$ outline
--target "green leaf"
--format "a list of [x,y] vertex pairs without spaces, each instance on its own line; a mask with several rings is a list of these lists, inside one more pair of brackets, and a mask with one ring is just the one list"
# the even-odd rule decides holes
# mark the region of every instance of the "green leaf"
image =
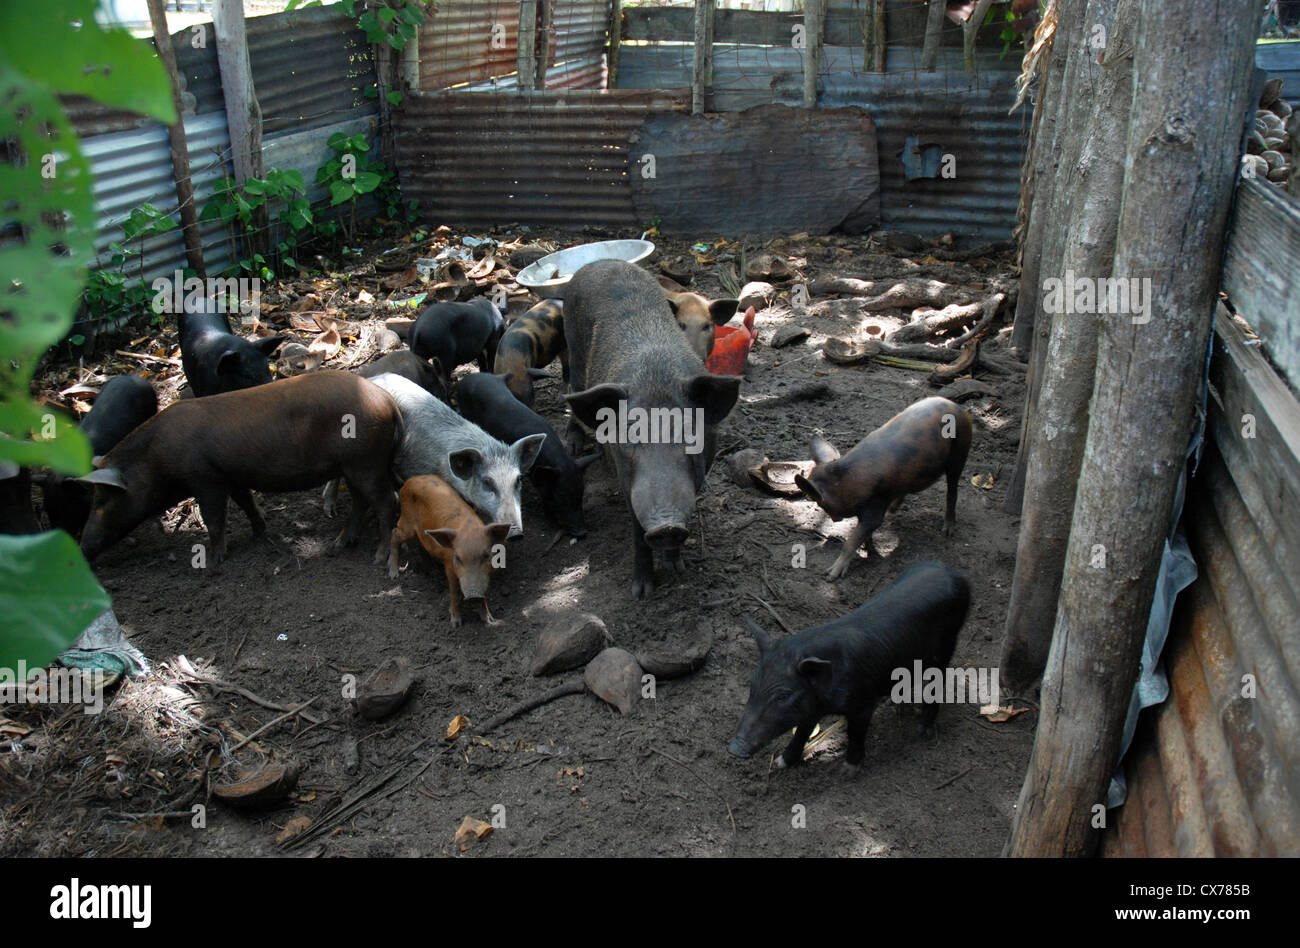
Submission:
[[351,182],[343,181],[335,181],[330,184],[331,198],[331,206],[337,205],[352,199],[356,192]]
[[327,146],[337,151],[343,151],[347,149],[348,136],[341,132],[336,132],[327,139]]
[[390,24],[396,19],[398,15],[397,11],[386,7],[377,11],[378,18],[386,24]]
[[400,92],[391,91],[387,93],[386,98],[390,105],[397,106],[401,104],[403,96]]
[[355,189],[358,194],[364,194],[374,190],[379,184],[381,180],[380,176],[373,172],[365,172],[358,175],[353,184]]
[[0,636],[0,668],[16,669],[20,661],[26,662],[30,670],[46,666],[68,647],[95,618],[111,607],[111,599],[96,580],[74,540],[61,529],[32,535],[0,535],[0,613],[6,617],[4,634]]
[[170,125],[177,119],[164,68],[151,47],[115,24],[105,29],[95,19],[97,0],[10,0],[0,5],[0,57],[19,73],[48,84],[55,92],[85,95],[105,104],[143,113]]
[[243,186],[246,193],[250,194],[259,195],[265,194],[268,188],[268,182],[262,179],[252,178],[246,179]]
[[387,36],[388,44],[396,50],[401,51],[405,45],[406,40],[400,36],[396,35],[391,35]]

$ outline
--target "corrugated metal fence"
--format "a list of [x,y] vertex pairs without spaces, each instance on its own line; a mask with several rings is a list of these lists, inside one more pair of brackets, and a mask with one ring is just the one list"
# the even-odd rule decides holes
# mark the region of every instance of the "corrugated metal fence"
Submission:
[[[1189,490],[1185,522],[1200,576],[1178,599],[1163,660],[1170,680],[1170,696],[1161,706],[1144,711],[1126,766],[1129,798],[1103,836],[1103,854],[1117,856],[1298,856],[1300,845],[1300,517],[1300,402],[1224,307],[1217,312],[1206,448]],[[1298,261],[1270,248],[1300,247],[1300,203],[1287,197],[1293,210],[1289,218],[1242,214],[1240,199],[1230,239],[1252,249],[1260,265],[1294,270]],[[1234,292],[1254,271],[1239,272],[1241,258],[1229,255],[1222,280],[1234,307],[1251,325],[1258,325],[1255,305],[1273,306],[1292,320],[1300,318],[1297,300]],[[1272,188],[1260,182],[1242,182],[1241,188]]]
[[[301,172],[308,186],[307,196],[318,205],[326,200],[327,192],[315,183],[316,169],[332,155],[326,140],[336,132],[373,136],[377,111],[375,100],[364,95],[365,87],[375,81],[371,49],[353,21],[336,6],[248,18],[248,43],[255,90],[263,112],[263,166]],[[137,206],[150,202],[179,222],[168,136],[163,125],[134,114],[105,108],[85,99],[72,99],[66,104],[92,168],[98,225],[96,244],[102,266],[108,264],[110,243],[122,240],[121,223]],[[211,198],[214,183],[231,172],[231,151],[212,26],[207,22],[172,35],[185,102],[184,120],[196,202],[200,208]],[[169,275],[188,266],[179,227],[144,243],[143,274],[147,279]],[[228,234],[218,223],[201,226],[205,262],[213,273],[231,262]],[[141,257],[133,257],[126,269],[129,274],[141,272]],[[119,314],[93,314],[110,323]]]

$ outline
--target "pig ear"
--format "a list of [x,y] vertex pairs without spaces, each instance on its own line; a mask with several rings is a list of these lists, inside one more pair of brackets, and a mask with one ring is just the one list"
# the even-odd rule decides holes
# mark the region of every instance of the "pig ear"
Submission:
[[273,337],[261,338],[253,341],[253,346],[269,358],[281,344],[288,340],[288,337],[283,335],[271,336]]
[[432,538],[439,546],[449,549],[453,546],[457,533],[457,529],[447,528],[442,528],[438,529],[425,529],[425,534]]
[[706,424],[713,425],[719,423],[730,413],[738,398],[741,380],[741,376],[721,375],[703,373],[692,378],[686,382],[684,394],[689,403],[704,408]]
[[820,505],[822,502],[822,498],[818,489],[809,481],[801,475],[796,474],[794,479],[796,484],[807,497]]
[[574,459],[574,464],[580,472],[599,459],[601,455],[601,451],[596,451],[589,454]]
[[820,437],[814,437],[811,442],[810,446],[812,457],[817,464],[822,464],[837,460],[840,456],[839,451],[828,441]]
[[811,683],[814,689],[820,694],[825,694],[829,689],[832,677],[832,666],[830,661],[814,657],[806,657],[799,662],[797,668],[798,672]]
[[599,426],[598,414],[603,408],[616,412],[619,401],[627,401],[628,391],[621,386],[609,383],[592,387],[584,391],[572,393],[565,396],[563,401],[570,406],[575,418],[588,427],[594,429]]
[[539,433],[520,439],[511,446],[512,452],[518,457],[520,473],[525,474],[530,470],[537,459],[546,438],[545,433]]
[[532,378],[554,379],[555,377],[542,368],[529,367],[526,371],[528,376]]
[[709,305],[710,316],[714,324],[720,326],[728,322],[735,314],[739,307],[739,300],[734,298],[725,298],[712,301]]
[[672,292],[665,290],[665,298],[674,316],[678,313],[678,308],[681,302],[681,298],[684,294]]
[[449,456],[449,465],[453,474],[463,480],[468,480],[480,466],[482,462],[482,454],[474,448],[467,448],[453,452]]
[[234,372],[238,370],[240,362],[240,352],[234,349],[226,349],[220,356],[217,361],[216,369],[219,374]]
[[101,468],[74,479],[84,483],[98,484],[123,490],[127,490],[127,486],[122,478],[120,470],[113,468]]
[[434,372],[441,378],[444,374],[440,360],[436,357],[432,357],[426,361]]
[[508,538],[511,527],[510,523],[492,523],[485,526],[490,538],[494,544],[502,543]]

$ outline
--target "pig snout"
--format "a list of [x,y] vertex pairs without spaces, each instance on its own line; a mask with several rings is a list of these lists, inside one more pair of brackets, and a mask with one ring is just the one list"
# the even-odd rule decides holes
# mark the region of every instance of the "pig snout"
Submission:
[[466,600],[480,600],[485,599],[489,586],[491,570],[485,565],[481,568],[476,570],[465,570],[459,573],[458,578],[462,593]]
[[646,530],[645,537],[647,544],[656,549],[665,550],[677,549],[684,543],[689,534],[686,528],[676,523],[666,523]]
[[755,747],[742,738],[741,734],[736,734],[727,745],[727,749],[730,754],[741,759],[747,759],[751,757],[755,751]]

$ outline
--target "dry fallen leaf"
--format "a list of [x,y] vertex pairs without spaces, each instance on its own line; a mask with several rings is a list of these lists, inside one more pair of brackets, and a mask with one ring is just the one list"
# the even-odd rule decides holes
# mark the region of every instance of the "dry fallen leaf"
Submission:
[[357,295],[356,303],[361,304],[367,304],[375,302],[375,297],[368,291],[362,288]]
[[309,352],[323,355],[325,360],[332,358],[337,354],[341,347],[341,338],[336,326],[332,325],[328,329],[315,338],[309,345]]
[[286,823],[282,831],[277,835],[276,840],[277,844],[282,844],[299,835],[306,830],[313,824],[313,820],[307,816],[299,816],[291,819]]
[[445,740],[449,741],[454,741],[468,724],[468,719],[462,715],[457,715],[452,720],[447,727]]
[[1015,708],[1011,706],[988,706],[980,710],[981,715],[991,722],[996,723],[1002,723],[1010,720],[1020,714],[1027,712],[1030,708]]
[[474,841],[483,839],[491,834],[493,827],[489,824],[478,820],[466,814],[454,836],[454,843],[458,845],[462,852],[467,851]]
[[25,736],[31,732],[31,728],[7,718],[0,718],[0,737],[4,737],[8,738]]
[[982,473],[971,478],[972,485],[983,490],[990,490],[994,485],[994,480],[993,476],[987,473]]

